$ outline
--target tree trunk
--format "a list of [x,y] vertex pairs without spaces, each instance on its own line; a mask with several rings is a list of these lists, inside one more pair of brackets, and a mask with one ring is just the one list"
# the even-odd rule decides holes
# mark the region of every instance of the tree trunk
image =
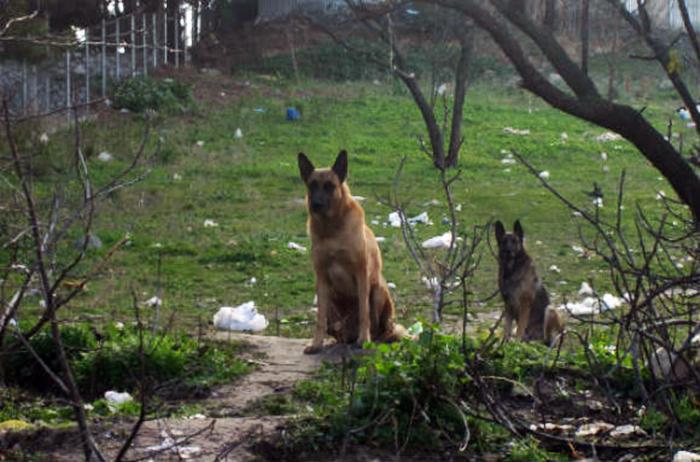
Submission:
[[451,128],[450,139],[446,161],[446,167],[456,167],[459,159],[459,152],[461,148],[463,140],[461,134],[461,126],[463,114],[463,110],[466,94],[469,67],[471,59],[473,47],[473,34],[468,31],[459,36],[460,44],[460,57],[456,72],[453,108],[451,123]]
[[589,41],[590,24],[589,23],[589,9],[590,5],[589,0],[582,0],[581,34],[581,69],[584,74],[588,74]]
[[548,29],[553,31],[555,29],[557,17],[556,6],[556,0],[545,0],[545,10],[544,14],[543,25]]

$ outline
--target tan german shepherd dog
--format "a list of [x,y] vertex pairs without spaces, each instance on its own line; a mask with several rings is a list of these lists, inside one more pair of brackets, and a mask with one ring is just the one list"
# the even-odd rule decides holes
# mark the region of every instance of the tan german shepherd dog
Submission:
[[498,258],[499,266],[498,285],[505,304],[504,311],[505,320],[504,329],[504,340],[508,340],[511,335],[513,318],[517,324],[517,337],[522,340],[540,340],[549,345],[563,332],[563,320],[557,311],[549,307],[549,296],[538,275],[533,261],[526,251],[524,245],[524,231],[518,219],[514,224],[513,233],[506,233],[504,226],[499,220],[495,224],[495,233],[499,250]]
[[365,223],[365,216],[362,208],[353,198],[345,180],[348,172],[347,151],[341,150],[331,168],[316,169],[304,153],[298,153],[299,171],[307,189],[306,199],[308,211],[307,226],[311,241],[311,255],[315,273],[318,308],[316,325],[312,344],[303,350],[307,355],[321,352],[326,334],[330,335],[339,343],[354,343],[359,346],[368,341],[388,342],[398,340],[404,333],[403,327],[394,323],[394,305],[382,272],[382,257],[373,232]]

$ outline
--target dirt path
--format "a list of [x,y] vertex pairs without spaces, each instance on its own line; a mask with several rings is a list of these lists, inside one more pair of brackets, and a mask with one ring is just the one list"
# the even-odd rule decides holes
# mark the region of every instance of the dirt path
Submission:
[[[187,418],[166,418],[150,420],[144,423],[125,460],[165,461],[180,460],[215,461],[213,460],[244,462],[257,460],[251,445],[262,437],[274,435],[291,416],[265,415],[264,406],[248,409],[256,401],[268,396],[290,392],[296,382],[310,377],[325,362],[337,362],[359,351],[347,345],[335,345],[326,347],[322,353],[317,355],[304,355],[303,350],[310,340],[225,332],[217,332],[213,337],[218,340],[244,343],[245,358],[257,366],[255,370],[237,382],[223,385],[215,389],[207,399],[195,402],[205,410]],[[122,442],[126,440],[133,422],[125,422],[104,424],[96,436],[98,444],[109,460],[114,458]],[[80,445],[76,435],[64,435],[49,456],[54,461],[73,461],[81,458]],[[477,320],[490,325],[498,318],[500,312],[482,313]]]
[[[326,361],[341,361],[342,357],[352,354],[352,348],[344,345],[329,346],[319,355],[304,355],[303,350],[310,340],[219,332],[215,336],[218,340],[242,342],[248,345],[247,353],[258,368],[236,383],[224,385],[214,390],[211,396],[200,403],[206,409],[205,413],[187,418],[168,418],[152,420],[145,422],[125,460],[142,460],[163,461],[187,459],[201,461],[217,460],[243,462],[255,460],[250,444],[262,436],[270,435],[289,418],[288,416],[242,415],[244,410],[255,401],[265,396],[291,391],[297,381],[307,378]],[[97,435],[98,443],[109,459],[115,456],[121,442],[125,440],[130,424],[126,422]],[[59,453],[52,454],[50,460],[63,461],[76,460],[80,445],[64,444]]]

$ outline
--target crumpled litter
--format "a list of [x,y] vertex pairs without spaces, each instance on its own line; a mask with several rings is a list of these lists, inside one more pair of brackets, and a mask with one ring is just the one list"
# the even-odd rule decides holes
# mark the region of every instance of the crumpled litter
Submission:
[[616,133],[609,131],[606,132],[596,137],[596,141],[601,142],[617,141],[622,139],[622,136]]
[[598,314],[602,312],[618,308],[626,301],[622,298],[617,297],[609,293],[605,293],[600,299],[596,297],[589,296],[578,302],[569,302],[559,308],[564,310],[575,316]]
[[216,328],[221,330],[244,331],[249,331],[258,332],[263,330],[268,326],[268,322],[263,314],[258,313],[254,301],[250,301],[234,307],[221,307],[218,312],[214,315],[213,323]]
[[502,129],[503,133],[508,134],[520,136],[527,136],[531,133],[529,129],[518,129],[511,127],[506,127]]
[[[430,225],[434,224],[430,220],[428,214],[424,211],[418,215],[407,219],[407,223],[412,226],[416,224],[426,224]],[[391,212],[389,215],[389,224],[393,227],[397,228],[401,227],[401,220],[400,216],[398,212]]]
[[113,412],[120,407],[123,403],[129,402],[133,400],[132,396],[127,392],[118,392],[110,390],[110,391],[105,392],[104,397],[107,403],[108,408]]
[[671,462],[691,462],[700,461],[700,454],[695,453],[681,450],[681,451],[676,452]]
[[[441,235],[430,238],[422,242],[422,247],[428,249],[438,249],[440,248],[449,249],[455,239],[454,238],[451,231],[447,231],[447,232]],[[457,236],[456,241],[462,240],[461,238]]]
[[307,251],[306,247],[294,242],[290,241],[291,242],[288,242],[287,246],[289,249],[296,250],[302,253],[304,253]]
[[615,426],[606,422],[600,421],[582,425],[576,430],[575,436],[578,438],[590,436],[594,436],[602,433],[606,433],[613,429]]
[[184,442],[184,438],[176,440],[168,436],[164,438],[161,444],[145,447],[144,450],[148,452],[161,452],[170,450],[178,455],[182,459],[190,459],[201,452],[201,447],[192,445],[193,446],[180,446],[179,443]]
[[162,306],[162,298],[161,300],[158,296],[154,296],[144,302],[144,306],[154,308]]

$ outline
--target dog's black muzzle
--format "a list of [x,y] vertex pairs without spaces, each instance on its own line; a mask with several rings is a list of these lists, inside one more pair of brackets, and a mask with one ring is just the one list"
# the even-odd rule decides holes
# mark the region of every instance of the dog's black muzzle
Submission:
[[310,206],[312,213],[316,213],[319,214],[324,213],[328,210],[329,202],[326,197],[312,197],[310,202]]

